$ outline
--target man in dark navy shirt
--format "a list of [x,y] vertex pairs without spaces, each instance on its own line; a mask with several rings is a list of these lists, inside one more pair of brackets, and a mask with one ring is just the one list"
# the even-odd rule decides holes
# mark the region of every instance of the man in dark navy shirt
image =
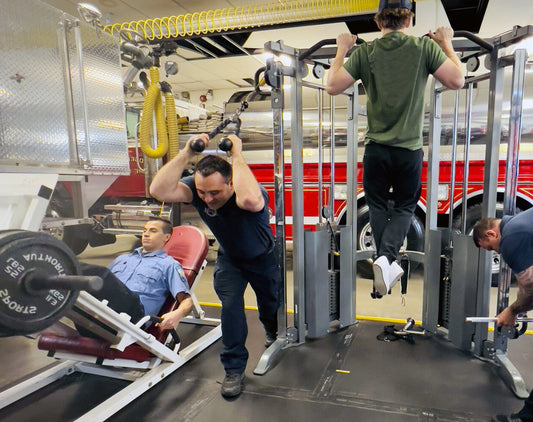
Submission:
[[[226,374],[221,390],[223,397],[236,397],[241,393],[243,376],[248,358],[248,352],[245,346],[247,327],[244,309],[244,292],[249,282],[256,295],[260,319],[265,328],[268,346],[275,340],[277,333],[277,316],[280,276],[272,231],[269,224],[268,195],[265,189],[259,185],[242,156],[242,142],[236,135],[229,135],[233,145],[231,151],[232,165],[219,156],[207,155],[197,163],[194,175],[179,180],[184,170],[189,167],[196,154],[190,147],[192,137],[181,152],[158,171],[150,187],[150,194],[161,201],[190,203],[196,208],[200,216],[213,233],[220,245],[214,270],[214,288],[222,304],[221,320],[223,349],[221,359]],[[209,139],[204,133],[201,138],[207,146]]]
[[[518,290],[517,300],[497,315],[497,325],[514,326],[517,315],[533,309],[533,208],[529,209],[514,216],[505,216],[501,219],[491,218],[483,218],[476,223],[473,230],[473,238],[476,246],[491,251],[499,252],[505,261],[516,275]],[[499,415],[493,419],[496,421],[533,422],[533,390],[520,412],[509,416]]]

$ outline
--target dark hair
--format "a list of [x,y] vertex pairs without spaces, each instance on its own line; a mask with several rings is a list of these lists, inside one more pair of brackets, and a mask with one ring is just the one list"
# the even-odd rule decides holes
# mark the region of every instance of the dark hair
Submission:
[[480,247],[479,243],[485,236],[487,231],[497,226],[497,222],[501,220],[496,218],[491,217],[487,217],[481,219],[476,222],[473,228],[473,240],[476,246]]
[[160,221],[162,224],[162,230],[164,234],[172,234],[173,228],[171,223],[168,219],[160,217],[156,217],[154,216],[149,218],[149,221]]
[[374,21],[382,28],[394,30],[399,30],[405,28],[405,21],[412,18],[415,14],[413,12],[404,8],[394,8],[390,9],[384,9],[378,12],[374,17]]
[[231,182],[232,178],[232,168],[230,164],[225,160],[219,156],[215,155],[207,155],[199,161],[196,165],[195,171],[204,177],[207,177],[218,171],[223,177],[227,183]]

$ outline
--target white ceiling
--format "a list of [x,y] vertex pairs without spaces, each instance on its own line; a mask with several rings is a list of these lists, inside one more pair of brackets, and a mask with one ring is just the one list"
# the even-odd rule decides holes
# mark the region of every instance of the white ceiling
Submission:
[[[178,63],[178,74],[167,78],[162,73],[161,78],[168,81],[176,94],[186,91],[191,92],[191,102],[198,103],[199,93],[205,93],[210,89],[214,91],[213,104],[219,106],[229,97],[229,93],[239,89],[234,82],[241,86],[243,78],[252,78],[257,69],[262,66],[262,55],[188,61],[182,57],[173,55],[161,61],[170,60]],[[104,24],[110,24],[181,15],[189,13],[257,4],[264,4],[273,2],[266,0],[110,0],[84,0],[100,9],[104,17]],[[332,23],[330,24],[268,30],[257,30],[252,34],[243,47],[261,50],[266,41],[283,40],[284,44],[298,48],[307,48],[319,41],[328,38],[335,38],[339,33],[348,31],[345,23]],[[490,0],[479,35],[483,37],[490,37],[509,30],[515,25],[533,25],[533,0]],[[424,0],[418,2],[416,24],[409,32],[414,35],[424,35],[429,29],[450,24],[439,0]],[[79,17],[76,0],[43,0],[47,3],[74,16]],[[378,33],[361,34],[366,41],[378,37]]]

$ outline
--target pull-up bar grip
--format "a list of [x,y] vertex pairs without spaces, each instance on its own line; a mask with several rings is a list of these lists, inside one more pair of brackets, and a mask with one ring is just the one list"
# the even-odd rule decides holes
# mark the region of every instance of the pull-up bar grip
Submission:
[[326,45],[335,45],[336,43],[336,39],[325,39],[318,42],[312,46],[300,55],[299,59],[302,60],[306,59],[308,57],[313,53],[322,47]]
[[[325,39],[318,42],[312,46],[300,55],[299,59],[304,60],[322,47],[328,45],[336,45],[336,39]],[[365,41],[357,36],[356,43],[357,44],[361,44],[365,43]]]
[[472,41],[480,46],[490,52],[494,49],[494,46],[490,43],[472,33],[468,31],[465,31],[461,30],[459,31],[455,31],[454,33],[454,37],[461,37],[466,38]]

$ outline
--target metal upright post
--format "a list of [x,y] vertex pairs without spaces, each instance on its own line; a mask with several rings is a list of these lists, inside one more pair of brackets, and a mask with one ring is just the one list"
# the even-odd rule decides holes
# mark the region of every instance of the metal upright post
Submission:
[[270,82],[273,86],[270,94],[273,113],[273,138],[275,198],[275,240],[278,257],[281,282],[279,293],[280,306],[278,310],[278,338],[262,355],[254,371],[255,375],[262,375],[268,371],[273,359],[289,341],[288,337],[287,306],[286,248],[285,217],[285,170],[283,129],[284,125],[283,118],[284,101],[283,78],[281,67],[275,65],[272,59],[269,59],[268,65],[271,70]]
[[471,130],[472,108],[472,100],[473,84],[469,82],[468,87],[467,95],[466,114],[466,131],[464,148],[463,171],[463,185],[462,183],[464,205],[462,209],[462,218],[461,233],[466,234],[466,229],[467,211],[466,200],[468,192],[469,168],[469,156],[470,150]]
[[451,230],[453,226],[453,219],[454,215],[453,210],[454,206],[456,174],[456,162],[457,140],[458,111],[459,101],[459,90],[455,91],[454,110],[453,130],[452,145],[451,165],[450,186],[450,200],[449,215],[448,228]]
[[[357,192],[356,187],[358,138],[357,137],[357,85],[354,90],[347,94],[347,163],[346,224],[351,230],[341,231],[341,261],[341,271],[339,295],[339,321],[342,327],[355,323],[356,307],[355,299],[356,277],[356,256],[357,234],[357,223],[356,219],[357,211]],[[351,238],[346,240],[351,244],[352,248],[348,248],[343,238],[344,233]]]
[[[318,122],[318,168],[321,170],[323,169],[323,101],[324,93],[322,89],[317,89],[317,100],[318,108],[317,112]],[[320,171],[318,175],[318,208],[319,224],[322,224],[324,219],[322,209],[324,201],[323,196],[323,173],[324,172]]]
[[335,97],[331,95],[330,100],[330,186],[328,202],[328,206],[329,210],[328,214],[333,221],[334,214],[334,201],[335,179],[335,143],[336,139],[335,134]]
[[[496,209],[497,185],[497,181],[499,161],[499,147],[501,135],[501,117],[503,98],[503,86],[504,68],[499,66],[499,61],[501,53],[501,49],[493,49],[489,56],[490,70],[488,108],[487,135],[487,143],[485,153],[484,182],[483,190],[482,217],[494,217]],[[480,249],[480,255],[478,275],[478,285],[490,284],[492,252],[490,252]]]
[[[527,59],[527,50],[520,49],[515,51],[513,63],[513,72],[511,90],[511,105],[509,125],[509,134],[505,182],[504,215],[513,215],[516,210],[516,193],[518,173],[519,148],[521,137],[521,120],[524,84],[525,67]],[[518,397],[525,398],[529,395],[524,379],[506,355],[507,345],[507,338],[495,330],[494,339],[494,344],[496,351],[496,360],[500,365],[500,374],[505,382]],[[502,262],[499,282],[497,312],[501,312],[508,304],[511,274],[508,265]]]
[[[514,215],[516,212],[516,199],[519,157],[519,148],[521,137],[521,122],[522,106],[524,86],[524,76],[525,66],[527,59],[527,54],[526,50],[516,50],[514,56],[514,63],[511,87],[510,115],[509,126],[509,135],[505,176],[504,208],[503,215]],[[509,305],[509,293],[511,278],[511,271],[509,267],[502,258],[500,270],[500,278],[498,286],[498,291],[497,312],[499,313]],[[495,333],[495,345],[498,350],[506,350],[507,338],[499,333]]]
[[424,273],[424,289],[422,317],[422,323],[426,330],[436,333],[438,322],[440,275],[441,232],[437,230],[438,188],[439,165],[440,159],[441,115],[442,102],[441,85],[434,80],[432,87],[430,118],[427,173],[427,198]]
[[292,197],[293,232],[293,272],[294,294],[294,313],[296,333],[295,342],[302,343],[305,341],[306,328],[305,319],[305,267],[304,246],[303,175],[303,163],[302,94],[302,71],[307,68],[300,65],[299,58],[299,52],[296,51],[294,57],[295,74],[291,81],[291,154],[292,166],[291,175]]

